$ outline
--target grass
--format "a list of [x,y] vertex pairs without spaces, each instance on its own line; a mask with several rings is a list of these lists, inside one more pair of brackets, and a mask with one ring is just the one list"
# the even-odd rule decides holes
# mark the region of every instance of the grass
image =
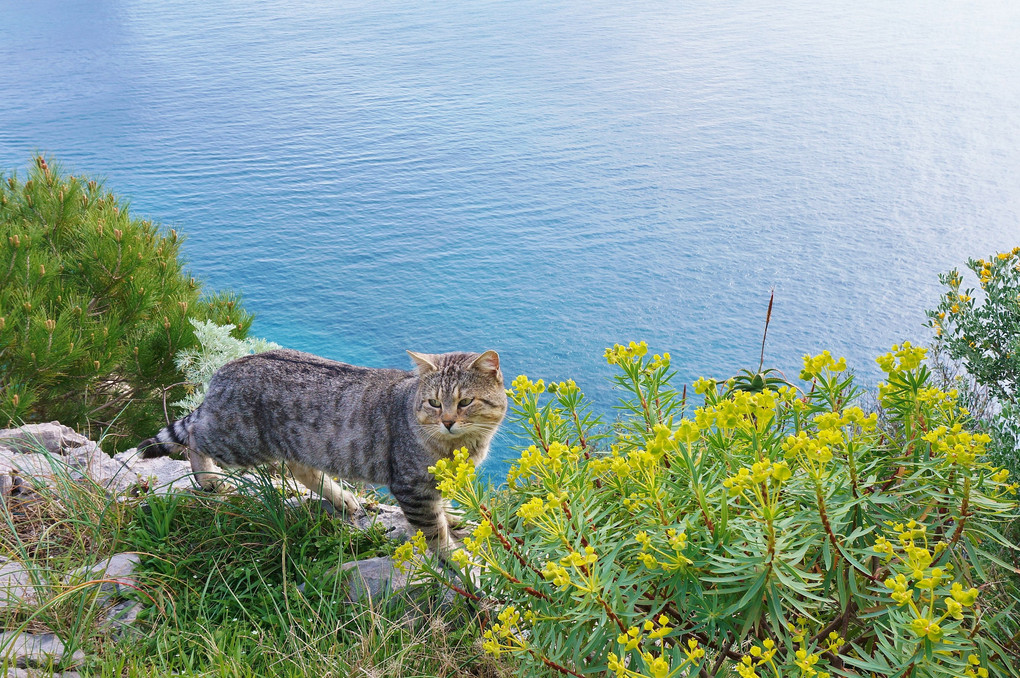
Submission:
[[[0,510],[0,554],[20,563],[35,590],[34,601],[0,608],[0,628],[54,633],[67,645],[66,656],[80,649],[86,658],[78,670],[89,676],[168,676],[177,674],[224,677],[271,676],[401,676],[471,676],[498,678],[516,670],[512,664],[485,657],[481,651],[479,623],[474,610],[459,597],[442,604],[444,589],[430,581],[375,605],[346,602],[346,584],[338,569],[343,562],[392,553],[394,546],[377,530],[363,532],[306,504],[288,505],[284,493],[265,476],[245,481],[242,493],[233,496],[163,495],[115,498],[92,482],[73,479],[58,459],[50,458],[56,483],[35,493],[9,497]],[[110,602],[101,592],[102,579],[69,580],[67,573],[125,551],[140,553],[136,589],[127,595],[144,606],[138,621],[120,637],[103,621]]]

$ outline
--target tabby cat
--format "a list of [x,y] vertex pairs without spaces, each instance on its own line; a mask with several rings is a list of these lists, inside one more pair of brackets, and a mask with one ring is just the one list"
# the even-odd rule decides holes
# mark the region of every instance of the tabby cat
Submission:
[[443,552],[450,546],[450,518],[428,467],[466,446],[475,465],[485,458],[492,438],[507,412],[507,402],[497,352],[430,354],[408,352],[417,367],[411,371],[358,367],[291,350],[275,350],[240,358],[221,367],[211,379],[204,402],[195,410],[138,445],[144,458],[161,456],[185,448],[197,482],[207,490],[219,489],[221,475],[213,461],[228,467],[246,467],[283,459],[296,479],[338,507],[354,511],[361,507],[357,498],[334,481],[331,476],[388,486],[412,526],[422,530],[433,549]]

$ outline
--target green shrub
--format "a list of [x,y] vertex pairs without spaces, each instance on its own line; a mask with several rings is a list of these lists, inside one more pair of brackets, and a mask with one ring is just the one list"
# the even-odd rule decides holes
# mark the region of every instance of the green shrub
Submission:
[[178,255],[182,240],[174,230],[165,236],[152,222],[131,217],[127,206],[94,180],[62,175],[39,156],[23,181],[15,174],[0,179],[0,425],[54,419],[80,429],[100,428],[115,447],[127,447],[165,425],[164,396],[179,400],[184,394],[182,375],[174,363],[175,354],[196,344],[191,319],[209,320],[234,326],[237,337],[244,337],[252,320],[231,294],[202,297],[200,284],[184,272]]
[[[1020,247],[994,255],[989,260],[971,259],[966,266],[977,277],[980,293],[973,288],[960,289],[965,280],[958,269],[939,276],[946,288],[936,309],[927,312],[929,325],[936,330],[935,353],[944,353],[961,365],[971,379],[958,375],[962,389],[970,399],[983,406],[975,411],[977,423],[993,436],[993,448],[997,461],[1015,470],[1019,468],[1020,431],[1020,374]],[[991,404],[986,404],[986,394],[991,396]]]
[[209,382],[216,371],[226,363],[244,356],[280,348],[278,344],[258,338],[249,338],[239,339],[232,336],[233,327],[226,325],[218,325],[211,321],[192,321],[198,346],[180,351],[175,358],[175,364],[184,374],[190,390],[185,398],[172,404],[179,412],[186,413],[197,408],[203,402]]
[[[958,676],[1017,675],[1005,649],[1012,630],[988,589],[987,568],[1005,540],[995,528],[1016,513],[1016,485],[983,459],[988,436],[969,432],[954,395],[933,387],[922,349],[906,343],[877,360],[888,376],[878,391],[887,422],[855,405],[862,393],[842,361],[825,354],[805,358],[802,386],[748,391],[703,379],[694,384],[705,403],[681,420],[685,403],[672,388],[669,355],[648,357],[644,343],[607,349],[607,360],[621,370],[617,382],[628,390],[623,419],[600,441],[589,427],[595,420],[573,381],[548,385],[518,376],[510,391],[516,416],[533,442],[509,471],[507,490],[496,492],[481,487],[464,451],[434,467],[440,489],[480,524],[451,559],[468,572],[478,567],[469,595],[489,596],[496,616],[485,631],[486,649],[496,655],[513,654],[532,667],[574,675],[652,676]],[[413,543],[397,551],[400,559],[412,557]]]
[[927,314],[940,342],[944,344],[953,358],[962,361],[967,370],[981,384],[989,388],[994,396],[1013,405],[1020,403],[1020,291],[1020,246],[1009,252],[999,253],[989,260],[971,259],[966,266],[977,276],[981,292],[979,299],[974,289],[969,287],[960,293],[963,277],[957,269],[940,276],[940,281],[948,288],[941,297],[937,308]]

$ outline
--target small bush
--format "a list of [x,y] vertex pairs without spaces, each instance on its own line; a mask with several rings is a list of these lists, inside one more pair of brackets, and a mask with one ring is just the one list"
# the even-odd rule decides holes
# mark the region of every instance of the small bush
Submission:
[[175,358],[175,364],[184,374],[190,390],[186,398],[171,404],[175,408],[183,413],[193,411],[202,403],[210,380],[215,372],[226,363],[244,356],[280,348],[278,344],[257,338],[238,339],[232,335],[233,327],[226,325],[218,325],[211,321],[193,322],[197,346],[179,352]]
[[977,276],[981,293],[978,299],[974,287],[961,292],[963,277],[957,269],[940,276],[940,281],[948,288],[941,297],[937,308],[927,314],[940,342],[944,344],[953,358],[962,361],[967,370],[981,384],[987,387],[996,398],[1014,405],[1020,404],[1020,281],[1020,246],[1011,251],[997,254],[988,260],[971,259],[966,266]]
[[0,424],[54,419],[81,429],[104,429],[115,448],[130,445],[165,425],[164,396],[183,398],[182,375],[174,363],[175,354],[196,345],[192,319],[230,324],[239,338],[244,338],[252,319],[230,293],[203,298],[200,284],[183,271],[179,255],[182,238],[174,231],[164,235],[154,223],[131,217],[127,206],[95,181],[63,175],[39,156],[24,179],[0,175],[0,417]]
[[1020,252],[1018,248],[994,255],[989,260],[971,259],[966,266],[976,276],[980,292],[971,287],[960,292],[965,280],[957,268],[939,278],[946,288],[936,309],[927,312],[929,324],[936,332],[935,353],[946,355],[962,367],[967,375],[954,375],[968,399],[981,406],[975,409],[977,423],[993,436],[992,448],[996,460],[1016,471],[1020,468],[1020,390]]
[[855,405],[862,393],[842,361],[827,354],[805,358],[801,387],[698,381],[694,387],[705,403],[681,419],[686,404],[672,387],[669,355],[648,357],[644,343],[607,349],[607,360],[622,371],[616,382],[627,391],[622,420],[600,441],[590,427],[596,420],[573,381],[548,385],[518,376],[510,392],[516,415],[533,443],[511,468],[506,491],[484,490],[463,453],[434,467],[440,489],[480,523],[452,559],[466,570],[480,569],[478,590],[491,597],[496,615],[485,632],[488,652],[519,657],[525,664],[570,675],[613,674],[632,678],[692,675],[787,676],[867,675],[968,676],[1017,675],[1006,649],[1015,630],[996,604],[987,568],[1005,541],[996,527],[1016,513],[1016,485],[983,458],[988,436],[970,432],[954,394],[933,387],[922,349],[904,343],[877,360],[887,376],[878,393],[887,423]]

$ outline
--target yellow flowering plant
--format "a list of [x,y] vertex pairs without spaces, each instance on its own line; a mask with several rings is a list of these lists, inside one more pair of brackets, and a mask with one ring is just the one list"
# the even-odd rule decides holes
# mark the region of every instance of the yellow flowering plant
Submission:
[[844,360],[826,353],[805,357],[800,384],[758,389],[732,388],[728,381],[700,379],[693,385],[701,403],[689,403],[673,386],[668,354],[650,356],[644,343],[607,348],[605,359],[620,370],[615,382],[626,391],[619,422],[605,427],[572,381],[551,387],[519,376],[509,391],[516,419],[528,442],[501,489],[483,488],[458,457],[434,468],[439,486],[478,526],[449,559],[489,615],[483,630],[486,652],[514,657],[535,673],[656,678],[687,676],[960,676],[1017,675],[1007,648],[1012,641],[997,634],[1005,614],[987,593],[987,568],[1005,542],[997,526],[1017,514],[1016,485],[985,458],[985,437],[972,431],[955,395],[933,387],[922,350],[905,342],[877,360],[887,376],[879,390],[885,417],[866,412],[860,405],[862,394]]

